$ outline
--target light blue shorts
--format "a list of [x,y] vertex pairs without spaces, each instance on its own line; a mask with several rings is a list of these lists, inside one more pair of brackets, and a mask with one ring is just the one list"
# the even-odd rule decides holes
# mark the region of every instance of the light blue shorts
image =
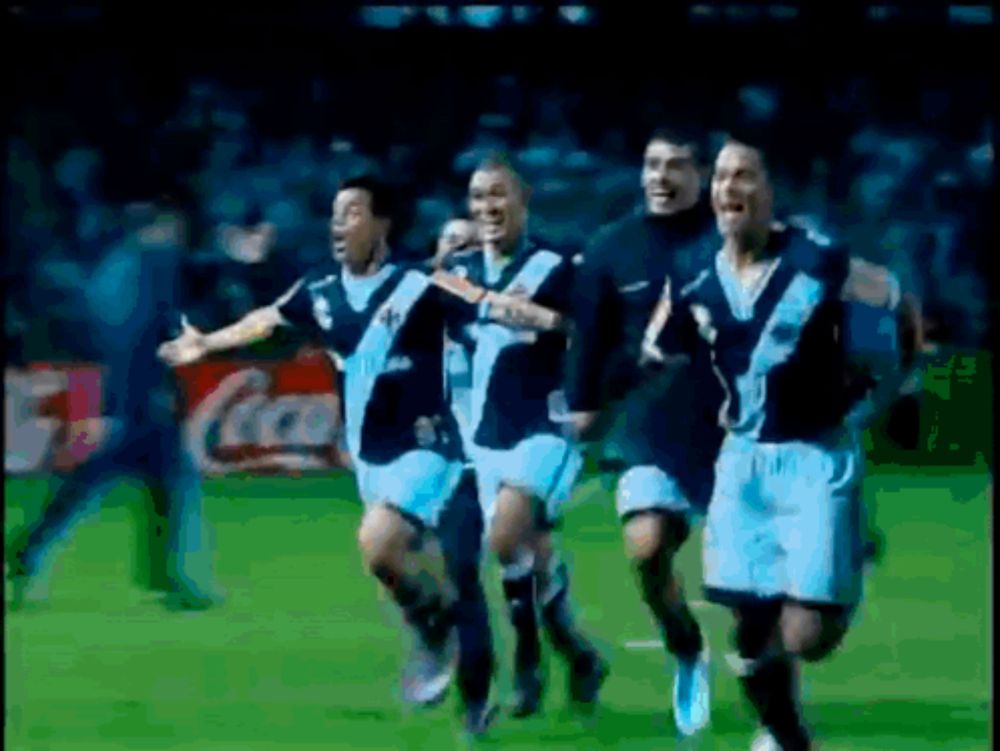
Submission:
[[546,520],[551,522],[558,518],[559,509],[569,499],[583,463],[582,455],[573,443],[557,435],[541,434],[524,439],[510,450],[495,450],[476,447],[473,457],[479,489],[479,496],[487,528],[492,523],[497,495],[502,485],[507,485],[521,490],[540,500],[544,505]]
[[425,450],[414,450],[404,454],[390,463],[379,465],[374,465],[359,461],[355,461],[355,472],[359,495],[366,506],[387,503],[418,519],[430,527],[436,527],[441,511],[454,493],[461,479],[463,463],[446,459],[436,452]]
[[728,436],[716,464],[716,483],[708,511],[704,536],[704,584],[709,599],[725,603],[748,596],[759,598],[790,598],[808,603],[854,605],[860,600],[862,585],[862,511],[860,490],[864,461],[857,436],[845,437],[834,445],[795,442],[766,444],[738,436]]
[[710,490],[710,482],[706,481],[704,491],[694,498],[671,474],[659,467],[651,465],[629,467],[620,477],[617,484],[616,505],[619,516],[623,517],[643,511],[662,510],[680,514],[691,519],[705,515],[705,503],[701,499],[707,500]]

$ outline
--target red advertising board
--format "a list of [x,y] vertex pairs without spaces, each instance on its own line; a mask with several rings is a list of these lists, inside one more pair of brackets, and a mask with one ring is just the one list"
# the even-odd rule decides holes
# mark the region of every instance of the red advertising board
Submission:
[[[178,373],[187,397],[188,411],[184,427],[186,440],[204,473],[321,471],[349,464],[341,445],[341,410],[334,369],[323,352],[306,351],[293,361],[277,362],[212,361],[181,368]],[[85,364],[35,364],[26,369],[5,371],[5,471],[14,474],[64,470],[78,463],[98,447],[102,431],[101,406],[101,368]]]

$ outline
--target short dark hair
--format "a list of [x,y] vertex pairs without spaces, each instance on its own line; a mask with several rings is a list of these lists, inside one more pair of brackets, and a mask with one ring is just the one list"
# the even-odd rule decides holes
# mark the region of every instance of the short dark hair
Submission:
[[482,159],[477,162],[473,172],[488,171],[505,171],[512,176],[516,185],[526,198],[529,192],[529,186],[512,161],[505,153],[498,151],[488,152]]
[[767,134],[764,129],[757,127],[736,127],[725,130],[720,148],[730,144],[739,144],[755,150],[758,154],[765,171],[772,179],[777,172],[784,172],[783,154],[788,147],[782,148],[775,144],[775,139]]
[[703,135],[692,128],[673,126],[663,126],[655,129],[647,140],[646,145],[658,141],[680,146],[685,146],[689,147],[696,162],[701,160],[704,150]]
[[370,174],[363,174],[342,181],[338,188],[338,192],[353,189],[363,190],[368,193],[371,199],[371,209],[374,216],[392,221],[397,218],[398,206],[397,198],[394,190],[377,176]]

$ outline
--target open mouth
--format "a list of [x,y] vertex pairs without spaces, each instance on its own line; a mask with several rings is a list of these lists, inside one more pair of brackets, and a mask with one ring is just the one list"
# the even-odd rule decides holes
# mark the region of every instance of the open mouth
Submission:
[[746,213],[746,206],[744,203],[735,201],[730,201],[719,204],[719,215],[728,219],[737,219],[743,217]]
[[650,194],[651,198],[658,200],[674,201],[677,196],[677,190],[675,189],[663,188],[665,189],[656,189],[651,191]]

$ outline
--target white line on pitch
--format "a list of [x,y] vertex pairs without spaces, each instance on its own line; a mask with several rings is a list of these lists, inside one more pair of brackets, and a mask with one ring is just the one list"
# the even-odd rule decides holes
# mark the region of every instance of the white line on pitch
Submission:
[[[641,650],[664,649],[662,639],[651,639],[649,640],[629,640],[624,643],[625,649],[636,650]],[[688,602],[691,609],[703,609],[715,606],[714,603],[698,600]]]

